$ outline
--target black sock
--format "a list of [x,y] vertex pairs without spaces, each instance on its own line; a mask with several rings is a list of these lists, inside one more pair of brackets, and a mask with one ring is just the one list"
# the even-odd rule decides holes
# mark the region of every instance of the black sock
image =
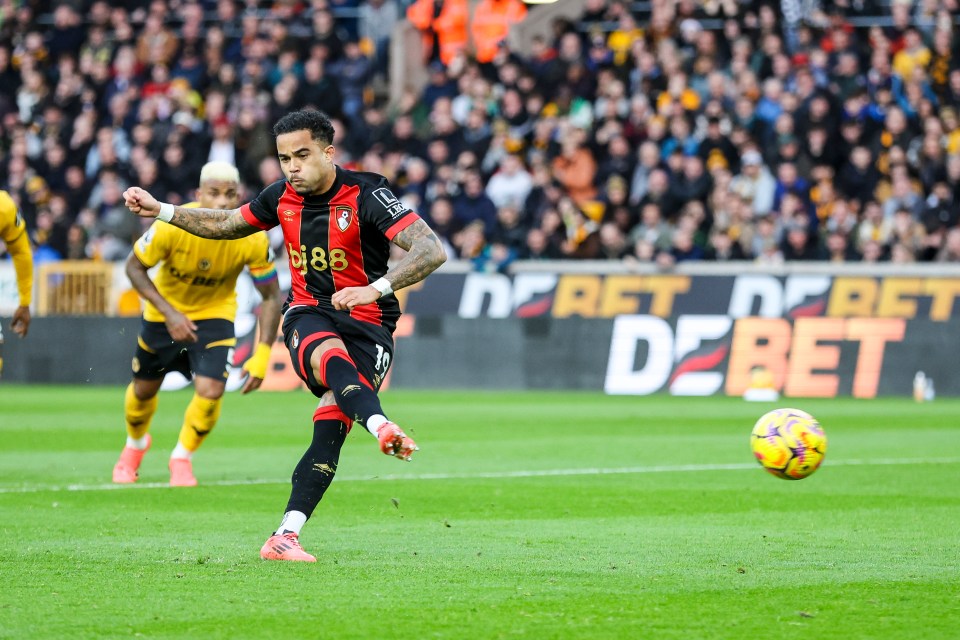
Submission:
[[323,379],[325,385],[333,391],[338,406],[348,418],[365,425],[370,416],[383,413],[377,393],[361,382],[356,366],[340,352],[328,358],[324,364]]
[[[341,449],[349,428],[342,419],[329,417],[330,412],[324,412],[328,414],[315,420],[313,440],[293,472],[292,479],[292,491],[285,511],[300,511],[309,518],[329,486],[335,474]],[[338,413],[336,407],[329,407]]]

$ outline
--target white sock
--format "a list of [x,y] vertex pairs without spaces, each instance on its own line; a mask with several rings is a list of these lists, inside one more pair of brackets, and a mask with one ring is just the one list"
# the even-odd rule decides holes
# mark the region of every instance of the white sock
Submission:
[[295,533],[299,535],[300,531],[307,520],[307,516],[303,512],[297,511],[289,511],[285,513],[280,525],[274,535],[282,534],[287,531]]
[[365,426],[370,433],[375,437],[377,437],[377,431],[382,425],[388,421],[383,415],[377,414],[373,414],[366,422]]
[[149,440],[147,435],[142,436],[142,437],[135,439],[127,435],[126,446],[139,450],[144,450],[147,448]]
[[192,458],[193,452],[192,452],[185,448],[182,444],[178,442],[176,446],[171,455],[171,458],[177,458],[190,460]]

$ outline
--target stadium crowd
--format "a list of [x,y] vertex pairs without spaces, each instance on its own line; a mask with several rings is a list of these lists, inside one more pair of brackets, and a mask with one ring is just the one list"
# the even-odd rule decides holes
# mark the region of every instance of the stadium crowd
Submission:
[[[386,175],[407,202],[449,243],[448,253],[485,270],[505,270],[514,260],[595,259],[654,262],[664,267],[686,260],[751,260],[768,263],[796,260],[960,262],[960,4],[957,0],[657,0],[647,3],[587,0],[579,20],[554,20],[550,37],[533,37],[526,53],[512,50],[496,25],[517,23],[530,11],[520,0],[481,0],[471,17],[465,0],[326,0],[270,2],[211,0],[55,2],[0,0],[0,187],[15,197],[31,231],[37,259],[125,259],[142,224],[124,208],[120,193],[134,183],[175,204],[191,199],[201,165],[215,159],[236,164],[250,196],[281,177],[270,133],[272,123],[289,110],[312,105],[334,117],[338,163]],[[429,81],[423,89],[388,95],[388,39],[395,23],[408,17],[422,32]]]

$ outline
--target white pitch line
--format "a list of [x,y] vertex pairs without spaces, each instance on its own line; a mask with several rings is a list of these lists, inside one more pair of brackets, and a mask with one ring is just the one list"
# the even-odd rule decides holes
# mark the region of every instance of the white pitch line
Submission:
[[[337,476],[335,482],[483,479],[498,479],[658,473],[754,470],[759,468],[757,463],[744,463],[671,465],[663,465],[609,468],[579,468],[503,471],[467,473],[432,473],[412,475],[347,476]],[[164,482],[146,482],[129,485],[123,485],[110,483],[94,484],[42,485],[11,487],[0,487],[0,494],[15,494],[49,492],[78,492],[143,489],[170,489],[169,484]],[[960,457],[939,458],[910,458],[850,459],[824,462],[824,466],[875,466],[953,464],[960,463]],[[263,479],[218,480],[201,483],[206,487],[248,486],[290,483],[289,479]]]

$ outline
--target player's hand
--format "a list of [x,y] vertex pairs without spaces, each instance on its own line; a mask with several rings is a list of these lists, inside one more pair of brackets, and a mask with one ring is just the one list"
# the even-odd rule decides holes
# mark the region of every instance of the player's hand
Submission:
[[148,218],[155,218],[160,210],[160,203],[147,191],[139,187],[131,187],[122,193],[125,203],[129,210],[141,217]]
[[336,292],[331,296],[331,301],[335,309],[340,310],[351,310],[357,306],[373,303],[381,297],[381,292],[372,286],[368,285],[360,287],[347,287]]
[[18,306],[13,315],[11,323],[11,330],[20,337],[24,337],[27,335],[31,319],[30,311],[28,306]]
[[193,343],[197,342],[198,338],[196,334],[197,326],[196,324],[180,312],[174,311],[165,316],[165,324],[170,335],[176,342],[189,343]]
[[246,394],[257,389],[261,386],[266,375],[271,351],[271,347],[263,343],[258,343],[255,353],[243,364],[242,371],[249,376],[242,390],[242,394]]

